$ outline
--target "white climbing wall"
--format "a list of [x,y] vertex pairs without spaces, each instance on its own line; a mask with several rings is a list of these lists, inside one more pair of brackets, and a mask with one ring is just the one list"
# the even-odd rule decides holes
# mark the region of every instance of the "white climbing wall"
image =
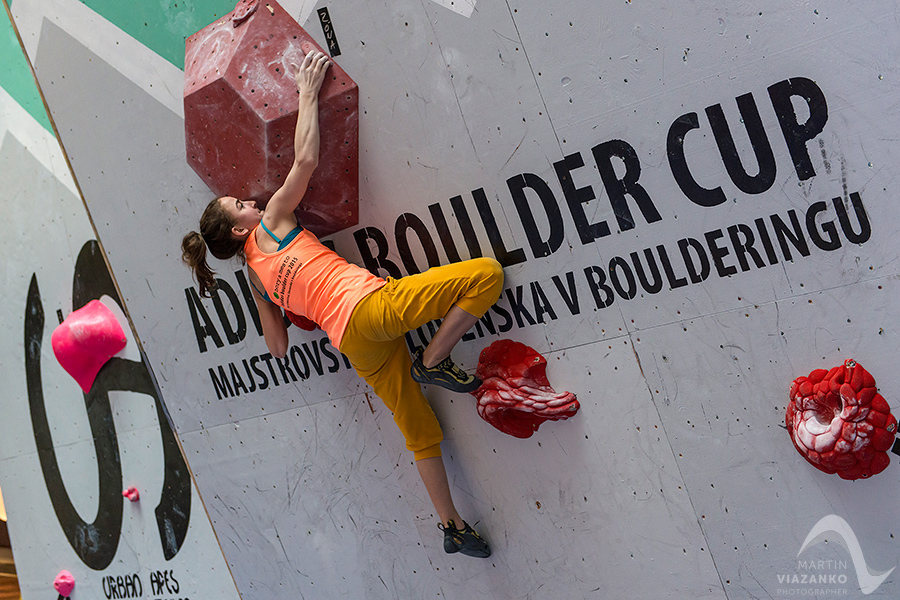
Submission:
[[[109,279],[88,218],[55,137],[6,90],[0,90],[0,181],[5,193],[0,223],[5,291],[2,312],[3,333],[0,348],[3,386],[0,425],[0,483],[3,489],[18,578],[23,599],[57,597],[52,584],[59,571],[67,569],[75,576],[76,590],[71,598],[239,598],[208,518],[159,403],[147,368]],[[85,300],[97,298],[115,313],[128,337],[125,349],[101,373],[87,399],[73,379],[56,362],[49,339],[61,316],[69,316],[79,295]],[[136,486],[141,500],[132,504],[122,497],[123,489]]]
[[[292,328],[287,362],[268,356],[237,263],[215,263],[223,285],[217,300],[199,299],[179,245],[213,195],[184,161],[182,39],[231,10],[228,2],[155,3],[128,11],[103,0],[15,0],[10,8],[73,169],[77,190],[51,136],[37,124],[21,134],[17,100],[3,96],[3,189],[15,191],[0,229],[7,275],[0,368],[4,382],[0,477],[25,600],[46,596],[54,574],[67,567],[99,598],[105,577],[141,570],[147,598],[254,598],[693,598],[862,597],[866,577],[899,566],[900,458],[871,480],[851,482],[814,470],[794,449],[783,423],[791,380],[854,357],[872,374],[895,413],[900,412],[898,350],[900,130],[899,3],[893,0],[746,3],[575,0],[567,3],[418,0],[281,3],[320,44],[327,45],[317,10],[326,7],[342,54],[335,58],[360,89],[360,223],[329,238],[340,254],[383,274],[404,274],[479,253],[505,262],[506,286],[499,302],[453,354],[463,367],[473,370],[480,350],[501,336],[528,344],[547,357],[550,383],[578,395],[582,410],[570,421],[546,424],[527,441],[507,437],[478,418],[471,397],[426,390],[445,431],[444,453],[458,509],[487,536],[495,552],[487,561],[443,554],[436,517],[390,414],[321,334]],[[190,522],[200,532],[210,521],[222,551],[207,536],[167,566],[149,507],[125,522],[136,529],[126,566],[116,572],[79,567],[49,501],[35,445],[22,338],[31,273],[39,279],[48,335],[58,311],[70,312],[74,260],[96,233],[197,486]],[[51,428],[67,487],[82,518],[96,510],[97,473],[82,399],[44,346],[43,386],[54,389]],[[153,406],[111,395],[118,413],[123,472],[159,490],[164,474]],[[799,552],[816,522],[833,513],[852,528]],[[149,571],[172,569],[187,593],[149,595]],[[894,599],[900,590],[892,573],[869,596]]]

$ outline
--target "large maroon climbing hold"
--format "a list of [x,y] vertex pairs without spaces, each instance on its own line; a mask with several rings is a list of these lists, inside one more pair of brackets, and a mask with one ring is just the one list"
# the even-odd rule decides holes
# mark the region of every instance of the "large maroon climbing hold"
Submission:
[[106,362],[126,346],[127,339],[115,315],[100,300],[92,300],[81,308],[71,313],[54,331],[51,336],[51,344],[56,358],[65,371],[75,379],[84,392],[88,393],[99,371]]
[[[233,12],[188,38],[186,42],[184,100],[186,151],[188,163],[217,195],[257,201],[264,204],[282,184],[294,160],[293,143],[298,107],[296,86],[291,65],[299,65],[310,50],[323,50],[282,7],[270,0],[261,8],[259,0],[241,0]],[[299,222],[320,237],[358,224],[359,181],[358,150],[358,86],[336,63],[330,67],[319,96],[319,121],[321,137],[318,167],[310,181],[308,190],[296,212]]]
[[575,395],[570,392],[557,393],[551,386],[546,376],[546,359],[533,349],[521,343],[508,340],[498,340],[481,352],[476,374],[484,383],[472,393],[478,400],[477,412],[482,418],[500,431],[519,438],[529,438],[546,420],[564,420],[576,414],[580,407]]
[[790,390],[790,401],[787,407],[785,420],[788,431],[796,448],[807,461],[821,471],[851,480],[870,477],[884,470],[890,462],[887,452],[892,446],[897,429],[897,422],[884,398],[877,391],[875,380],[859,363],[848,359],[844,364],[830,370],[818,369],[793,381]]

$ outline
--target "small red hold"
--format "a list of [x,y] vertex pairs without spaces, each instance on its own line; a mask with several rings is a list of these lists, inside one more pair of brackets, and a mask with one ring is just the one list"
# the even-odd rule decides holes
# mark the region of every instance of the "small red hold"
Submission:
[[137,488],[132,486],[123,491],[123,496],[132,502],[138,502],[140,498],[139,492]]
[[93,300],[81,308],[71,313],[54,331],[51,336],[51,344],[55,355],[59,363],[68,374],[73,377],[85,393],[88,393],[99,371],[106,362],[126,346],[127,339],[118,320],[111,310],[98,300]]
[[301,329],[307,331],[312,331],[318,328],[318,325],[310,319],[302,315],[298,315],[285,309],[285,313],[291,323]]
[[66,570],[61,570],[55,579],[54,583],[54,587],[59,594],[64,597],[69,597],[74,589],[75,583],[73,575]]
[[874,378],[857,362],[849,358],[843,365],[827,371],[820,369],[811,372],[809,376],[795,378],[790,389],[790,400],[786,411],[785,422],[794,445],[810,464],[826,473],[836,474],[845,479],[867,478],[884,470],[890,462],[887,452],[892,446],[897,430],[897,422],[884,398],[878,393]]
[[523,344],[509,340],[498,340],[481,352],[476,374],[482,381],[482,385],[470,393],[478,399],[477,411],[482,418],[500,431],[519,438],[529,438],[546,420],[564,420],[576,414],[580,407],[575,395],[570,392],[557,393],[551,386],[546,376],[546,359],[533,349]]
[[255,13],[259,5],[259,0],[240,0],[236,6],[232,13],[232,23],[235,28],[241,25]]

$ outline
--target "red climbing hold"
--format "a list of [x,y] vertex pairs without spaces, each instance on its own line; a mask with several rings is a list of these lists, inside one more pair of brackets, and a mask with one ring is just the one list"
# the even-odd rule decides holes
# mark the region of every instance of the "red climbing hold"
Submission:
[[[265,10],[257,10],[258,1],[241,0],[233,12],[186,39],[185,60],[184,113],[187,162],[216,194],[265,203],[281,186],[294,160],[293,141],[298,109],[297,92],[291,64],[300,65],[307,52],[322,49],[275,0],[267,0]],[[359,193],[358,128],[358,85],[336,64],[331,65],[319,94],[319,122],[321,134],[318,165],[302,202],[295,212],[299,222],[320,237],[358,224]]]
[[259,4],[259,0],[240,0],[232,12],[232,21],[233,27],[237,27],[242,24],[254,14],[258,8]]
[[318,325],[313,321],[305,316],[292,313],[291,311],[285,310],[285,314],[291,323],[301,329],[307,331],[312,331],[318,328]]
[[93,300],[81,308],[71,313],[54,331],[51,336],[51,344],[56,358],[65,371],[75,379],[85,393],[88,393],[99,371],[108,360],[126,346],[127,340],[121,326],[113,312],[98,300]]
[[575,395],[570,392],[557,393],[551,386],[546,376],[546,359],[533,349],[523,344],[509,340],[498,340],[481,352],[476,374],[484,383],[471,394],[478,399],[477,413],[491,425],[503,432],[518,438],[529,438],[546,420],[564,420],[576,414],[580,407]]
[[793,381],[790,390],[790,402],[787,407],[785,421],[795,447],[813,466],[829,474],[837,473],[841,478],[850,480],[869,477],[883,471],[890,462],[887,452],[892,446],[897,428],[897,422],[884,398],[877,391],[875,379],[858,363],[849,358],[843,365],[830,370],[818,369]]
[[140,498],[139,492],[137,488],[132,486],[123,491],[123,496],[132,502],[138,502]]

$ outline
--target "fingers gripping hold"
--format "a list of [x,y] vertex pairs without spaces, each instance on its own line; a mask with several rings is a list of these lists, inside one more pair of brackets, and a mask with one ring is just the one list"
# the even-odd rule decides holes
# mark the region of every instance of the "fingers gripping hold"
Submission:
[[317,51],[311,51],[305,55],[300,67],[291,62],[292,69],[294,72],[294,78],[299,92],[307,91],[317,93],[322,85],[326,71],[331,64],[329,57],[324,53]]

